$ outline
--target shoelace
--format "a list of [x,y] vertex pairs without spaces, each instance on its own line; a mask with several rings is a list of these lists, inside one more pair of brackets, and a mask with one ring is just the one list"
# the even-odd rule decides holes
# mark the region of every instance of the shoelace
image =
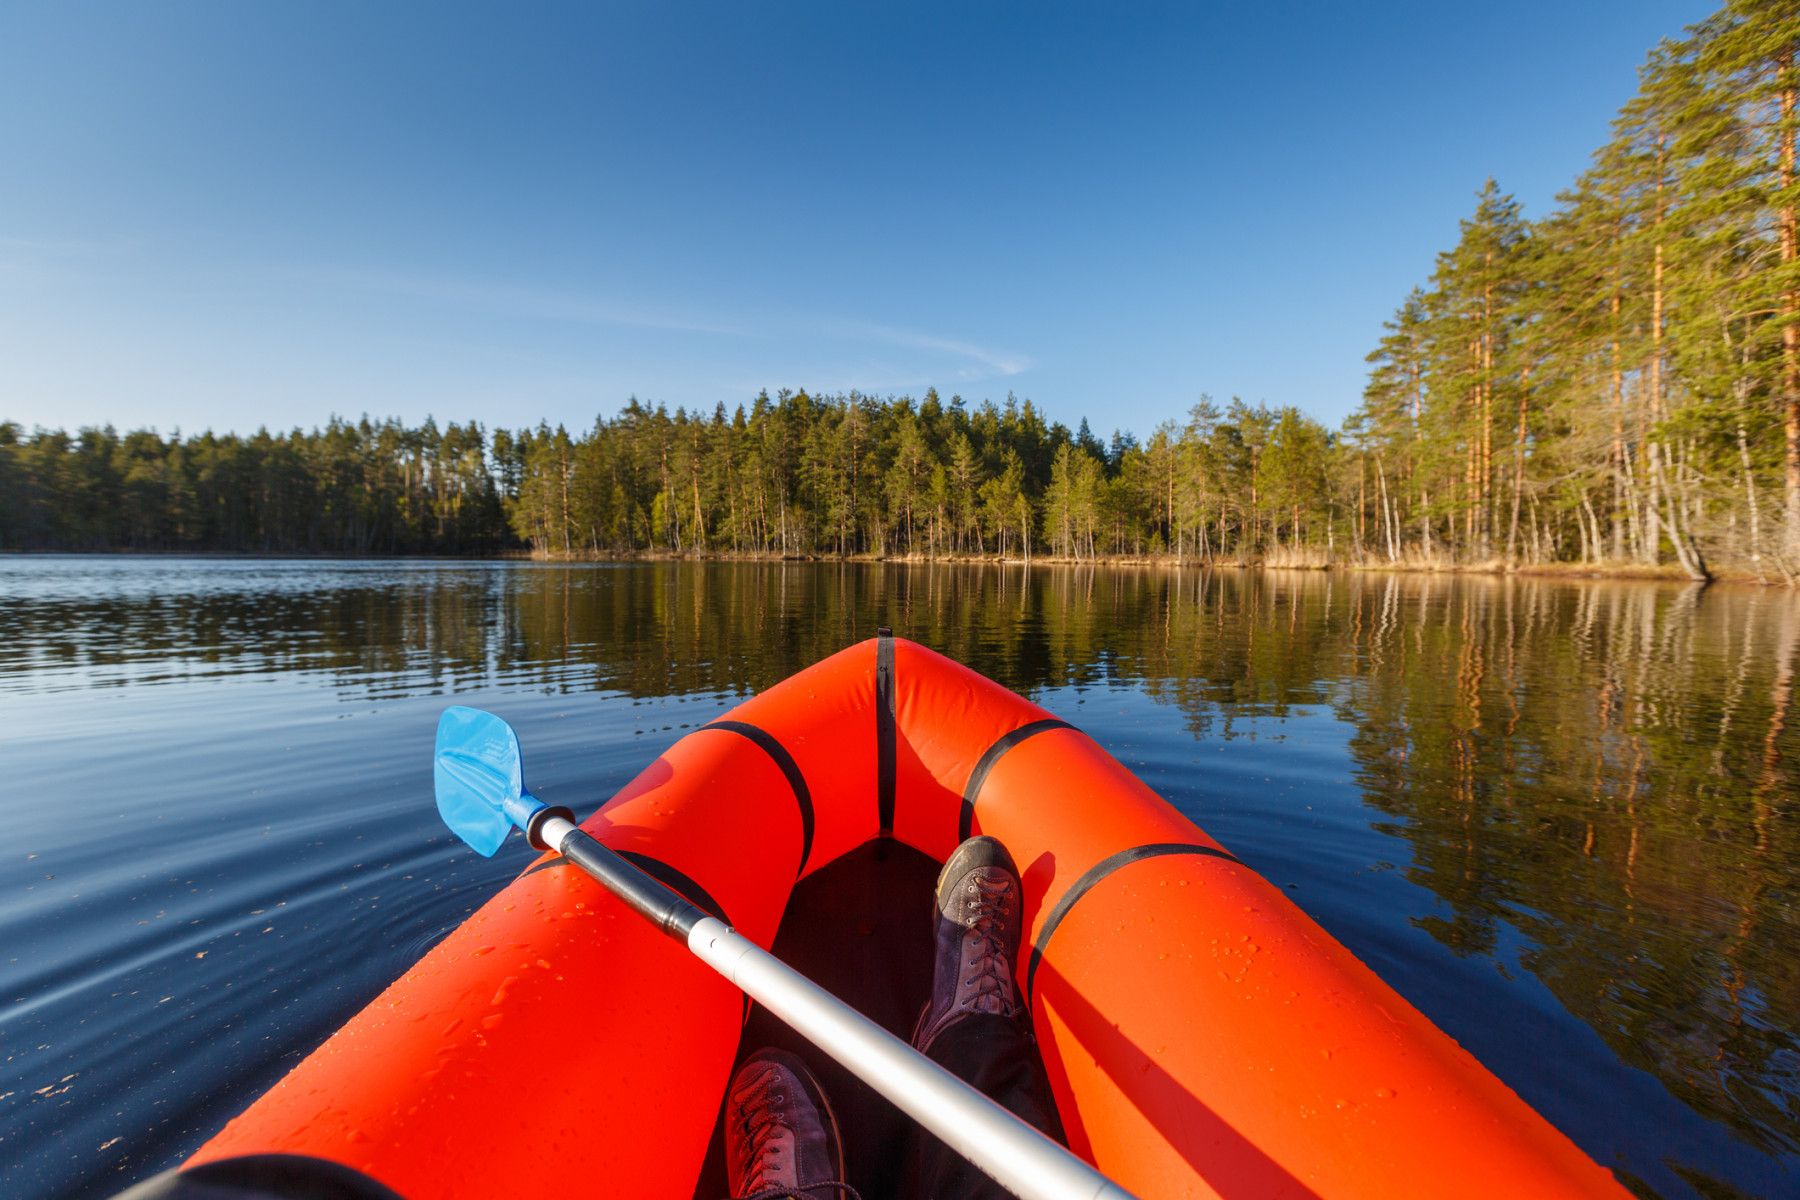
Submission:
[[775,1092],[782,1085],[780,1073],[770,1069],[751,1085],[737,1105],[737,1114],[752,1149],[749,1156],[753,1163],[744,1182],[747,1192],[734,1200],[812,1200],[811,1195],[823,1189],[832,1189],[842,1193],[850,1200],[862,1200],[855,1188],[844,1181],[823,1181],[795,1187],[765,1185],[766,1175],[778,1165],[773,1158],[774,1150],[757,1145],[763,1134],[779,1124],[774,1115],[774,1105],[783,1099]]
[[775,1094],[780,1082],[780,1073],[772,1069],[764,1072],[746,1091],[736,1106],[736,1113],[750,1148],[748,1155],[750,1164],[744,1185],[755,1195],[782,1194],[781,1189],[764,1188],[765,1177],[777,1166],[773,1156],[778,1152],[763,1144],[764,1135],[779,1124],[774,1116],[774,1104],[779,1101]]
[[1011,881],[1006,879],[990,881],[977,875],[970,880],[969,891],[974,897],[974,919],[968,930],[977,943],[976,974],[967,981],[970,993],[964,1004],[975,1004],[988,997],[1011,991],[1011,978],[1000,924],[1005,916],[1007,894],[1012,890]]

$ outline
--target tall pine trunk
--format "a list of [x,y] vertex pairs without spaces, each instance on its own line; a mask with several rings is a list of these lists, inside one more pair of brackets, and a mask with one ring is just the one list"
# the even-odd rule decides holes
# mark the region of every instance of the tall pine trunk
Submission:
[[[1663,202],[1665,138],[1659,135],[1657,141],[1654,213],[1655,240],[1653,246],[1651,338],[1652,343],[1650,359],[1647,367],[1648,389],[1646,421],[1653,428],[1664,419],[1664,247],[1662,229],[1664,218]],[[1660,500],[1667,482],[1655,458],[1656,448],[1652,441],[1648,451],[1646,478],[1648,500],[1644,507],[1646,532],[1641,551],[1642,560],[1653,565],[1661,561]],[[1668,532],[1672,545],[1679,537],[1678,531],[1670,526]]]
[[[1782,293],[1782,395],[1784,407],[1785,459],[1785,524],[1784,549],[1790,572],[1800,561],[1800,292],[1790,284]],[[1793,125],[1797,94],[1793,84],[1794,52],[1790,49],[1778,57],[1778,68],[1785,83],[1780,93],[1778,176],[1783,195],[1793,186],[1795,167],[1795,142]],[[1800,237],[1795,206],[1790,201],[1779,210],[1780,258],[1784,271],[1791,271]]]
[[1610,558],[1622,559],[1624,551],[1624,529],[1623,514],[1626,502],[1625,475],[1628,466],[1625,453],[1624,434],[1624,397],[1622,355],[1619,332],[1621,318],[1622,296],[1616,288],[1610,301],[1613,327],[1610,345],[1612,408],[1613,413],[1611,455],[1613,482],[1613,505],[1610,517]]
[[1513,489],[1506,553],[1506,559],[1509,564],[1515,564],[1524,484],[1525,458],[1525,446],[1527,431],[1527,395],[1531,370],[1528,366],[1522,369],[1517,407],[1517,422],[1514,454]]

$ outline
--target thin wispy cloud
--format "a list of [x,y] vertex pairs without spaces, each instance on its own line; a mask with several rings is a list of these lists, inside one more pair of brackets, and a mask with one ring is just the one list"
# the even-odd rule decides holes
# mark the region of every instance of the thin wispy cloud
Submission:
[[1007,377],[1018,375],[1034,365],[1029,357],[919,330],[864,321],[837,321],[828,326],[842,337],[879,342],[905,348],[929,351],[967,360],[956,371],[956,378],[973,379],[996,376]]
[[565,322],[743,337],[748,331],[740,326],[703,316],[658,311],[641,303],[588,296],[564,291],[499,282],[341,267],[294,266],[279,268],[279,273],[291,279],[323,286],[415,298],[432,302]]
[[103,263],[137,247],[134,242],[123,239],[23,236],[0,233],[0,271],[10,276],[37,278],[49,282],[56,282],[91,273],[97,263]]
[[[862,355],[870,369],[835,367],[824,373],[847,388],[872,390],[922,386],[932,382],[967,382],[1016,376],[1034,365],[1029,356],[915,328],[804,312],[762,313],[751,319],[735,319],[695,309],[668,312],[636,301],[586,294],[574,290],[455,276],[345,266],[289,264],[270,269],[281,279],[327,289],[370,293],[546,321],[668,331],[756,341],[779,354],[782,346],[801,346],[808,359],[821,339],[865,348],[886,347],[916,352],[916,360],[897,365],[882,355]],[[783,380],[806,377],[796,364],[784,364],[777,373]]]
[[0,234],[0,253],[11,253],[49,258],[58,257],[90,256],[131,247],[134,243],[124,239],[25,236]]

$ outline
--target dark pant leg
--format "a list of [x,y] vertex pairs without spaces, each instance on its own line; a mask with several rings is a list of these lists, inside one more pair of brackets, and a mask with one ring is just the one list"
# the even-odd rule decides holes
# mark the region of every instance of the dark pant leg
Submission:
[[[997,1015],[971,1014],[946,1027],[927,1050],[927,1056],[1059,1142],[1065,1139],[1034,1037],[1017,1022]],[[914,1125],[900,1196],[907,1200],[1004,1200],[1011,1195],[933,1136]]]

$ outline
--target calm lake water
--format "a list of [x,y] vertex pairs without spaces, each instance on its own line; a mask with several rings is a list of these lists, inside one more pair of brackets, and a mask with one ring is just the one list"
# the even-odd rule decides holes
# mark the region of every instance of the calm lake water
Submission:
[[538,794],[586,813],[686,730],[884,624],[968,663],[1079,725],[1300,905],[1640,1195],[1800,1195],[1800,723],[1792,698],[1800,609],[1790,592],[1622,583],[1268,573],[792,564],[619,566],[11,557],[0,568],[0,1195],[105,1195],[180,1160],[516,873],[523,850],[481,861],[442,831],[431,798],[430,750],[437,713],[452,697],[497,709],[520,728]]

